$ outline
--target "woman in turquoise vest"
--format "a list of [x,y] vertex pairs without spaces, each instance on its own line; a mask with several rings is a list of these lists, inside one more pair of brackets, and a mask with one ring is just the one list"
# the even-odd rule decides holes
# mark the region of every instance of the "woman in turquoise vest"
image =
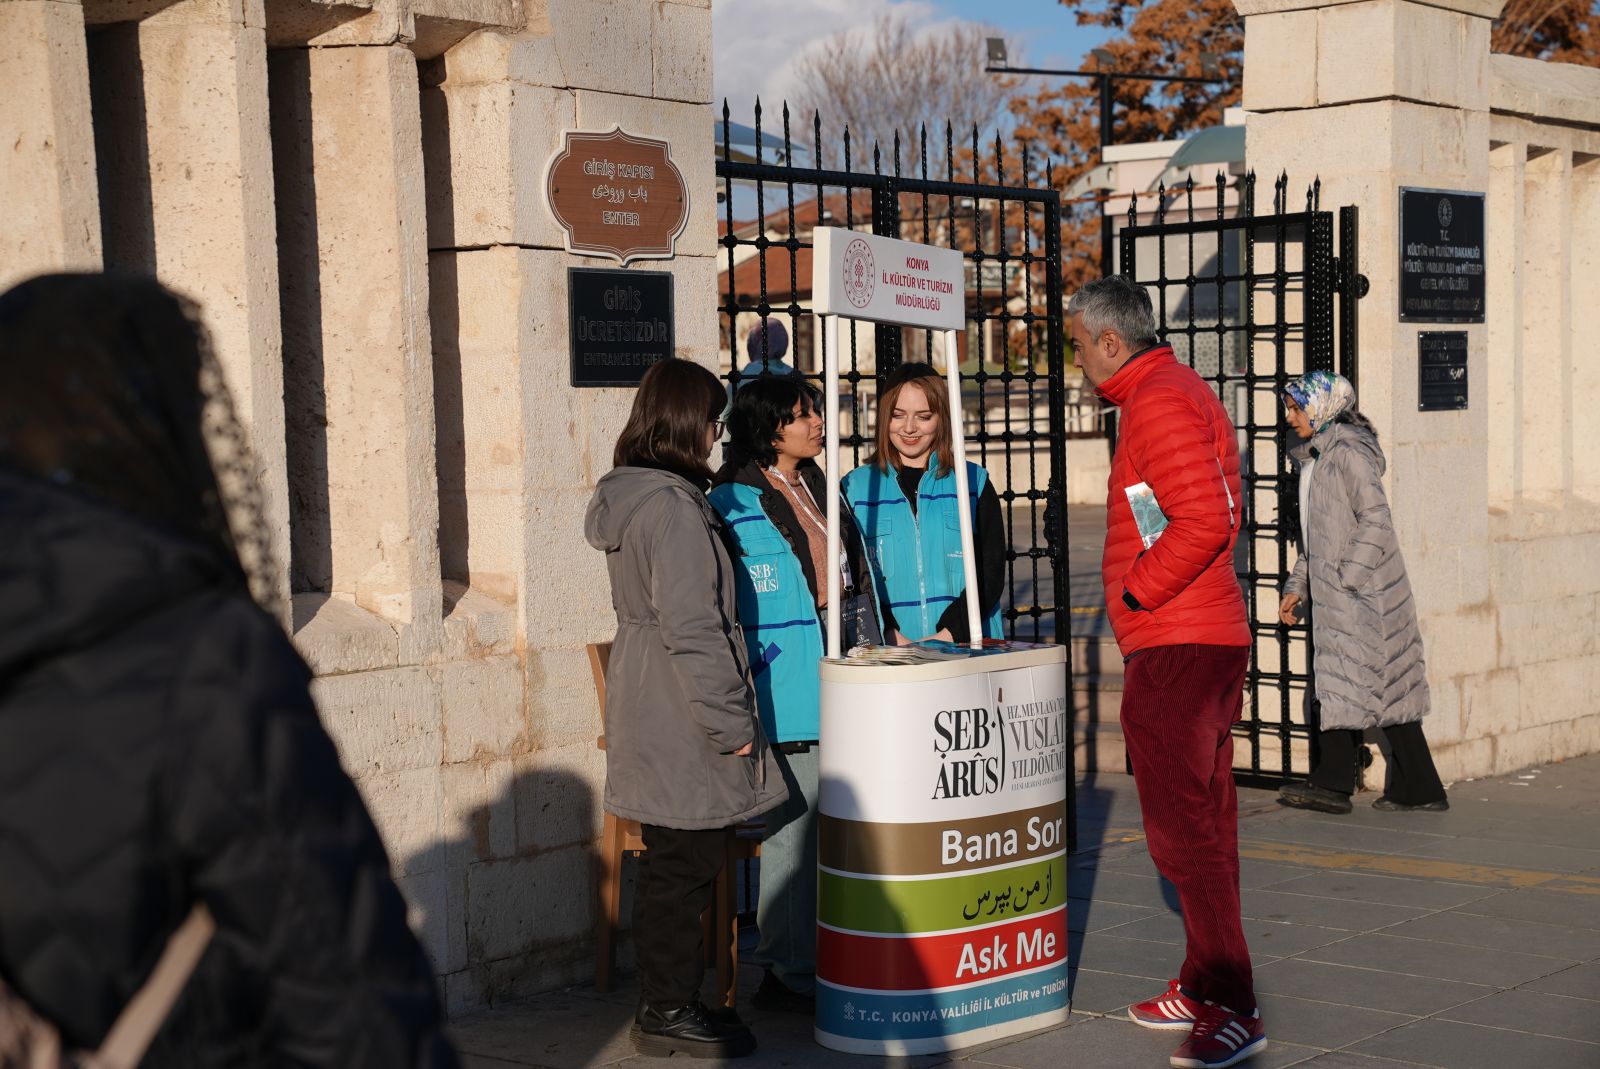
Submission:
[[[943,378],[928,364],[904,364],[885,381],[878,403],[876,447],[868,462],[847,475],[842,488],[865,539],[878,584],[887,636],[900,643],[930,638],[966,644],[970,641],[962,551],[947,388]],[[1005,583],[1007,538],[999,499],[984,468],[970,462],[966,465],[969,493],[973,506],[980,618],[985,638],[1003,637],[999,603]]]
[[[827,597],[826,498],[823,473],[813,459],[822,451],[823,421],[815,392],[797,376],[765,376],[740,385],[729,414],[730,456],[709,497],[726,524],[733,547],[740,622],[749,652],[759,712],[789,790],[789,801],[766,815],[768,834],[763,841],[758,908],[759,943],[752,960],[767,970],[753,1001],[758,1008],[812,1013],[815,979],[819,675]],[[847,507],[841,506],[842,553],[833,566],[841,571],[843,647],[883,640],[865,548]]]

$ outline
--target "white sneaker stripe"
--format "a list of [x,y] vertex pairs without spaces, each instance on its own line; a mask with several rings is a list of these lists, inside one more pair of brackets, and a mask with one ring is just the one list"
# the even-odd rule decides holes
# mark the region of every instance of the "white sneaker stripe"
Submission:
[[1173,1020],[1178,1020],[1177,1016],[1166,1002],[1157,1003],[1157,1007],[1166,1018]]
[[1220,1033],[1233,1041],[1235,1048],[1249,1038],[1249,1032],[1236,1022],[1230,1022]]

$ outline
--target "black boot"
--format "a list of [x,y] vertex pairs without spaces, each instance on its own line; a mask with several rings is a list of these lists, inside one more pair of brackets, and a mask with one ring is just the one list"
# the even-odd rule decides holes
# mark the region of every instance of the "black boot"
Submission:
[[663,1010],[641,1003],[631,1035],[636,1051],[642,1055],[664,1057],[679,1053],[694,1058],[738,1058],[752,1053],[756,1045],[754,1035],[743,1025],[719,1019],[697,1000],[679,1009]]
[[1351,795],[1319,786],[1308,781],[1299,781],[1284,785],[1279,791],[1279,803],[1287,806],[1340,815],[1349,814],[1352,810]]
[[794,991],[770,970],[766,970],[759,988],[752,997],[752,1004],[755,1008],[769,1012],[789,1012],[809,1015],[815,1013],[815,1000],[813,996]]

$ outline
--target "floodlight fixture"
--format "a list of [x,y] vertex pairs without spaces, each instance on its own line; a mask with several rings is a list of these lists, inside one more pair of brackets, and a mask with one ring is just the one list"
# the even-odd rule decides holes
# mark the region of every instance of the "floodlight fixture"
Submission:
[[1110,51],[1104,48],[1096,48],[1090,49],[1090,54],[1102,69],[1111,67],[1115,61],[1114,57]]
[[987,37],[986,42],[987,55],[989,66],[1006,66],[1008,62],[1008,51],[1005,39],[997,37]]
[[1223,72],[1220,56],[1216,53],[1208,51],[1202,51],[1199,57],[1202,76],[1209,78],[1217,78],[1222,76]]

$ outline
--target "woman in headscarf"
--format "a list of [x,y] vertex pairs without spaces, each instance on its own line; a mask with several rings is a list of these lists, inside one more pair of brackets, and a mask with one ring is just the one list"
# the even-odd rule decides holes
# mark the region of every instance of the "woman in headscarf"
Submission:
[[1373,807],[1384,810],[1444,810],[1449,805],[1421,727],[1430,706],[1423,647],[1412,594],[1381,479],[1387,466],[1374,427],[1357,409],[1354,386],[1341,375],[1315,370],[1288,383],[1283,395],[1287,423],[1301,441],[1289,454],[1299,476],[1301,553],[1281,596],[1280,621],[1289,626],[1311,612],[1315,695],[1320,707],[1320,759],[1308,781],[1287,784],[1279,793],[1283,804],[1333,813],[1351,812],[1362,733],[1367,728],[1382,728],[1389,747],[1389,783]]
[[286,637],[249,451],[194,308],[147,278],[89,274],[40,277],[0,298],[0,750],[0,977],[74,1049],[97,1049],[187,917],[203,905],[216,928],[141,1065],[157,1067],[446,1067],[457,1063],[444,1034],[433,972],[412,932],[380,838],[317,715],[308,690],[310,674]]

